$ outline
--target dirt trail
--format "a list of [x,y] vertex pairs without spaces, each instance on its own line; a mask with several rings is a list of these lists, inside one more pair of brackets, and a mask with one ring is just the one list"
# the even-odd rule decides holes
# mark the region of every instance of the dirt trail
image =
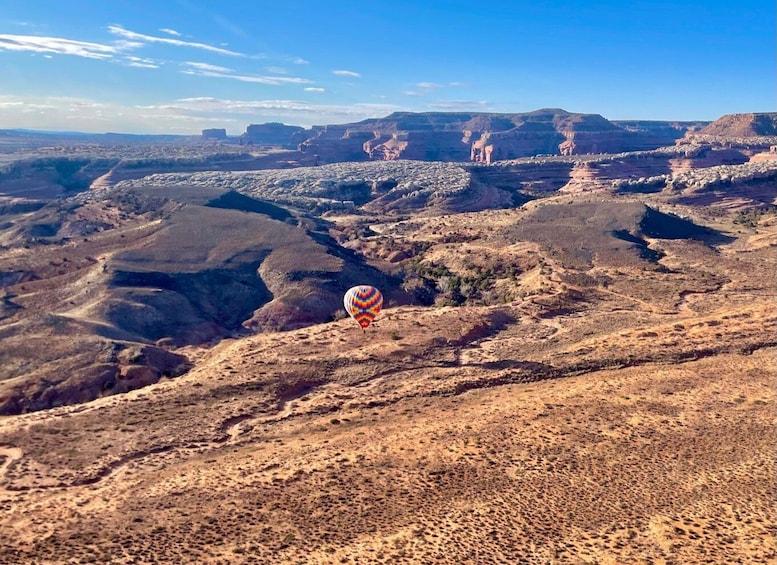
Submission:
[[97,178],[92,182],[90,186],[90,190],[95,191],[104,190],[110,188],[113,184],[110,179],[113,173],[113,168],[111,170]]

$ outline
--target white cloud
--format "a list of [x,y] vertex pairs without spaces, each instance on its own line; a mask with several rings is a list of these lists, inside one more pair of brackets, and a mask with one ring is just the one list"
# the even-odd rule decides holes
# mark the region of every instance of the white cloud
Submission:
[[169,28],[159,28],[158,32],[159,31],[178,37],[182,35],[181,33],[173,29]]
[[188,114],[195,120],[201,116],[242,116],[246,123],[255,123],[259,120],[276,121],[309,127],[314,124],[348,123],[374,117],[384,116],[393,112],[407,109],[388,104],[373,104],[361,103],[345,105],[335,105],[317,104],[293,100],[232,100],[209,97],[197,97],[176,100],[175,102],[155,107],[146,107],[147,111],[155,110]]
[[122,51],[129,51],[137,49],[144,47],[145,44],[136,41],[122,40],[118,40],[113,42],[113,44],[117,50]]
[[299,57],[297,57],[292,60],[292,62],[295,64],[302,65],[309,64],[309,61]]
[[159,68],[159,65],[149,63],[139,62],[129,61],[131,62],[126,62],[127,66],[139,68],[144,68],[155,69]]
[[98,132],[114,131],[132,133],[176,133],[199,134],[200,130],[218,124],[229,126],[237,133],[243,130],[247,122],[233,116],[225,115],[197,115],[191,112],[159,107],[139,107],[110,103],[104,103],[88,99],[61,97],[34,97],[4,96],[0,95],[0,121],[4,128],[24,128],[46,130],[74,130],[88,132]]
[[313,109],[313,105],[303,102],[288,100],[259,100],[255,101],[220,99],[212,97],[192,97],[179,99],[172,103],[161,107],[175,109],[199,112],[212,112],[216,111],[230,113],[251,113],[263,110],[308,111]]
[[200,71],[208,71],[218,73],[229,73],[234,72],[230,68],[199,62],[185,62],[181,64]]
[[126,56],[124,59],[125,64],[129,66],[141,68],[160,68],[160,63],[151,59],[144,58],[133,56]]
[[128,30],[119,25],[109,25],[108,30],[113,34],[128,40],[144,43],[159,43],[177,46],[194,48],[224,55],[245,57],[245,54],[202,43],[185,41],[184,40],[146,35]]
[[333,70],[332,73],[339,76],[358,77],[362,76],[360,74],[352,71],[346,70]]
[[417,88],[427,90],[431,90],[438,89],[443,87],[443,85],[431,82],[421,82],[416,84]]
[[183,74],[214,78],[225,78],[235,80],[242,82],[263,84],[275,86],[280,86],[290,84],[309,84],[314,81],[305,78],[280,76],[238,74],[226,68],[202,63],[198,64],[186,63],[190,68],[181,71]]
[[121,48],[117,46],[52,37],[0,34],[0,50],[21,51],[44,53],[51,53],[77,56],[95,59],[111,59]]
[[382,104],[362,103],[343,105],[316,104],[293,100],[232,100],[209,97],[196,97],[176,100],[173,104],[161,106],[166,109],[208,115],[215,113],[245,115],[249,117],[262,116],[269,120],[279,120],[284,119],[299,125],[311,125],[315,123],[340,123],[382,116],[405,109],[391,104]]
[[308,92],[322,93],[326,92],[324,88],[316,87],[307,87],[303,89]]
[[[51,58],[55,55],[68,55],[113,62],[130,67],[149,69],[159,69],[163,64],[172,62],[132,56],[127,53],[142,48],[150,43],[156,43],[198,49],[222,55],[253,59],[263,59],[266,55],[248,55],[216,46],[174,38],[153,36],[128,30],[120,25],[109,25],[108,30],[117,38],[108,43],[101,43],[38,35],[0,34],[0,51],[13,51],[39,54],[46,58]],[[242,82],[263,84],[276,86],[290,84],[306,85],[314,82],[305,78],[288,76],[288,70],[275,66],[267,68],[268,75],[256,75],[248,73],[239,73],[227,67],[207,63],[191,62],[183,62],[184,68],[183,73],[214,78],[226,78]],[[305,59],[288,57],[284,60],[298,64],[309,64]],[[162,28],[159,30],[172,35],[181,35],[176,29]]]

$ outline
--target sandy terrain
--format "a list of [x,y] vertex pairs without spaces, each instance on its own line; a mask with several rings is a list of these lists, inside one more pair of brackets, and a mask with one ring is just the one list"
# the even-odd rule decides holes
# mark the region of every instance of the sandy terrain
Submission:
[[[774,360],[776,311],[771,280],[747,278],[744,271],[714,296],[685,294],[676,304],[655,309],[653,301],[625,303],[621,296],[602,294],[594,310],[548,317],[531,300],[498,307],[388,308],[364,336],[349,319],[291,332],[223,341],[211,350],[190,351],[197,367],[184,376],[120,396],[0,420],[0,563],[769,563],[775,560]],[[769,248],[739,250],[733,247],[726,253],[773,271],[775,258]]]

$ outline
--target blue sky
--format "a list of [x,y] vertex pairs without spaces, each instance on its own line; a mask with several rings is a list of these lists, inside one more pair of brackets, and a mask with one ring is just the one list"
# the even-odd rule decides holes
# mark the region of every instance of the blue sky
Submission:
[[116,0],[3,0],[0,9],[0,128],[146,133],[197,133],[207,127],[225,127],[231,136],[243,132],[247,124],[274,121],[303,126],[353,122],[398,111],[473,111],[518,113],[550,106],[617,119],[713,120],[727,113],[775,110],[777,78],[774,1],[567,2],[393,0],[382,2],[323,0],[310,1]]

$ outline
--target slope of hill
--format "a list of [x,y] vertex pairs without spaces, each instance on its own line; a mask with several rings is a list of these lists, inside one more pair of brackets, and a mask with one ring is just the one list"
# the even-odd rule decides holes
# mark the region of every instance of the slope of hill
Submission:
[[[34,212],[7,215],[4,243],[11,250],[0,261],[5,296],[0,325],[4,343],[0,373],[0,413],[12,413],[83,401],[156,382],[162,376],[179,374],[188,366],[185,356],[166,352],[165,347],[198,344],[252,330],[285,330],[329,320],[340,306],[342,291],[367,279],[378,282],[390,298],[394,282],[349,252],[339,248],[316,220],[294,216],[284,209],[237,194],[211,190],[191,190],[167,199],[162,189],[143,192],[114,191],[83,205],[47,205]],[[119,353],[127,349],[146,352],[134,360]]]

